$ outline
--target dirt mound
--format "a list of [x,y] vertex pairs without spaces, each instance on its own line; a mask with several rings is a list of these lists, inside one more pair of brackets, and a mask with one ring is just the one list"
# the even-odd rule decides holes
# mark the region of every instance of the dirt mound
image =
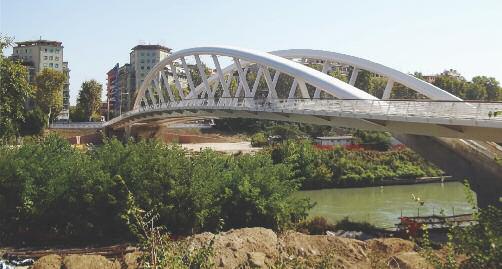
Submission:
[[373,239],[365,241],[370,250],[374,252],[378,252],[391,255],[398,253],[405,252],[409,252],[414,250],[415,246],[413,242],[405,240],[398,238],[380,238],[378,239]]
[[118,261],[111,261],[102,256],[98,255],[69,255],[63,258],[61,256],[54,254],[51,255],[43,256],[34,263],[32,267],[34,269],[100,269],[119,269],[122,267]]
[[[213,255],[212,262],[216,268],[355,268],[431,268],[427,261],[414,250],[415,246],[412,242],[396,238],[383,238],[364,241],[329,235],[309,235],[291,231],[278,235],[270,229],[260,228],[243,228],[217,234],[205,233],[192,236],[186,239],[189,249],[197,249],[207,245],[212,241]],[[33,268],[42,269],[64,268],[68,269],[85,268],[120,268],[120,264],[117,260],[111,261],[99,255],[69,255],[62,258],[56,255],[49,255],[41,258],[36,262]],[[122,259],[124,268],[131,269],[138,268],[137,259],[141,254],[137,251],[126,254]]]
[[409,269],[421,268],[422,269],[433,269],[434,267],[429,264],[425,259],[425,258],[421,256],[416,252],[404,252],[391,257],[388,260],[388,264],[390,268]]
[[358,240],[339,237],[335,236],[315,235],[308,235],[297,232],[287,232],[285,235],[281,236],[280,243],[283,250],[282,253],[289,256],[290,259],[296,256],[307,257],[312,257],[325,255],[330,252],[334,257],[333,258],[344,264],[354,264],[362,261],[367,260],[366,249],[365,243]]
[[278,257],[278,239],[276,234],[272,230],[263,228],[242,228],[244,229],[232,230],[216,235],[209,233],[205,233],[193,236],[189,239],[195,248],[212,240],[215,256],[214,262],[217,268],[236,268],[240,266],[250,266],[267,268],[271,266]]
[[63,268],[68,269],[120,269],[121,267],[118,261],[113,262],[108,260],[104,257],[99,255],[69,255],[63,259]]
[[59,269],[61,268],[62,260],[61,256],[55,254],[51,254],[51,255],[44,256],[39,259],[33,264],[32,269]]

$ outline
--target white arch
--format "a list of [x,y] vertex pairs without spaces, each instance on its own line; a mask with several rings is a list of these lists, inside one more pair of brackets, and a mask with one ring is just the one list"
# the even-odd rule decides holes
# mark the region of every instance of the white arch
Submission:
[[[138,108],[147,88],[158,73],[166,66],[176,60],[187,56],[212,55],[231,57],[248,62],[257,64],[274,69],[280,72],[302,80],[309,84],[341,99],[376,99],[375,97],[355,87],[328,75],[285,58],[267,53],[254,50],[231,47],[198,47],[178,51],[170,55],[154,66],[145,78],[138,92],[134,105],[134,109]],[[211,81],[218,79],[217,73],[211,77]],[[203,86],[199,84],[198,89]],[[223,73],[229,69],[227,67]]]
[[289,59],[298,58],[307,58],[346,64],[356,68],[369,71],[386,77],[426,96],[433,100],[458,101],[463,100],[431,84],[412,76],[380,64],[364,59],[344,54],[333,52],[320,50],[300,49],[291,49],[289,50],[281,50],[269,52],[272,54]]

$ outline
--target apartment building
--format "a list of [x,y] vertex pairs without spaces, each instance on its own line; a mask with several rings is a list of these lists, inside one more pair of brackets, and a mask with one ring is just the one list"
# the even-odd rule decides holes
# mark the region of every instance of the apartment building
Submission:
[[130,64],[133,70],[135,78],[135,89],[138,89],[140,87],[149,71],[159,62],[165,58],[171,53],[171,49],[167,47],[159,45],[138,45],[134,47],[130,53]]
[[16,42],[16,46],[13,49],[12,58],[20,60],[27,68],[29,73],[29,81],[33,83],[36,76],[39,72],[45,68],[50,68],[64,73],[67,79],[65,82],[63,90],[63,109],[57,118],[58,120],[65,121],[69,120],[69,74],[70,70],[68,67],[68,62],[64,62],[62,42],[58,41],[43,40],[39,40]]

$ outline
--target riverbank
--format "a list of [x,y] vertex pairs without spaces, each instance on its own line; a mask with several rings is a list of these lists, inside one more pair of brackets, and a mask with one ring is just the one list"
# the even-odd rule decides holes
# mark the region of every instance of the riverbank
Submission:
[[[399,178],[387,180],[382,180],[377,182],[367,183],[363,183],[360,185],[356,184],[350,185],[341,185],[332,188],[355,188],[374,187],[385,186],[408,185],[422,184],[435,183],[459,182],[461,181],[450,176],[437,176],[435,177],[422,177],[411,179],[407,179]],[[311,190],[321,190],[319,189],[308,189]],[[322,188],[325,189],[327,188]]]

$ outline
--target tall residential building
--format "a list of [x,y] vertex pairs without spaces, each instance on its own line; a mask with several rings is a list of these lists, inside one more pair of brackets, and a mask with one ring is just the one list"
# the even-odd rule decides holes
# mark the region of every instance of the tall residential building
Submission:
[[58,117],[58,120],[69,120],[69,74],[70,70],[68,67],[68,62],[63,62],[63,49],[62,42],[45,40],[40,39],[31,41],[16,42],[16,46],[13,49],[13,53],[12,58],[21,60],[23,64],[28,68],[30,82],[34,82],[35,77],[39,72],[45,68],[49,68],[65,73],[67,78],[63,90],[63,109]]
[[118,86],[120,90],[120,94],[119,99],[120,102],[118,107],[118,115],[123,114],[121,113],[131,110],[131,100],[132,96],[129,94],[132,88],[135,83],[134,76],[133,78],[132,73],[131,64],[125,64],[118,69]]
[[[117,63],[107,74],[107,96],[108,98],[106,116],[109,108],[110,118],[118,116],[132,109],[136,97],[135,93],[140,87],[146,76],[155,65],[166,57],[170,55],[171,49],[160,45],[136,45],[130,53],[130,62],[121,66]],[[182,87],[187,87],[186,77],[183,70],[175,63],[175,67],[177,70],[180,83]],[[174,84],[173,74],[169,67],[165,67],[164,71],[168,79],[168,84]]]
[[171,49],[167,47],[159,45],[138,45],[131,49],[133,50],[130,53],[130,63],[134,73],[135,79],[135,90],[139,88],[144,80],[145,76],[147,75],[151,68],[170,54]]
[[[112,69],[107,72],[107,110],[108,112],[106,117],[107,121],[108,119],[118,115],[120,113],[114,113],[120,106],[120,98],[119,77],[118,73],[119,69],[119,64],[117,63]],[[111,114],[112,115],[108,115],[108,113]]]

